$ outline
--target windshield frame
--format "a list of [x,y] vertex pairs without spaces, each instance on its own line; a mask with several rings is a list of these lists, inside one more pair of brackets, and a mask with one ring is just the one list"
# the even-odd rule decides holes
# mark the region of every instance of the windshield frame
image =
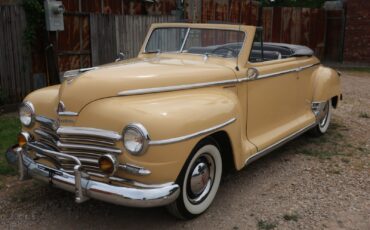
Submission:
[[[194,27],[187,25],[186,26],[176,25],[174,22],[174,26],[168,26],[168,24],[164,26],[159,26],[152,28],[145,41],[142,49],[141,54],[159,54],[163,53],[184,54],[195,55],[199,56],[199,55],[203,56],[208,55],[217,57],[225,59],[238,59],[244,49],[245,44],[247,40],[247,32],[241,29],[241,27],[237,28],[220,28],[212,26],[213,27],[206,27],[208,26],[202,27]],[[230,31],[234,31],[243,33],[244,35],[242,42],[242,45],[236,57],[231,57],[229,58],[218,55],[208,54],[210,53],[203,54],[184,52],[183,51],[184,48],[187,42],[189,34],[192,29],[197,30],[211,30]],[[172,28],[186,29],[186,33],[183,40],[179,50],[175,51],[168,51],[164,52],[158,51],[159,52],[152,51],[148,51],[147,48],[149,42],[154,32],[158,29],[174,29]]]

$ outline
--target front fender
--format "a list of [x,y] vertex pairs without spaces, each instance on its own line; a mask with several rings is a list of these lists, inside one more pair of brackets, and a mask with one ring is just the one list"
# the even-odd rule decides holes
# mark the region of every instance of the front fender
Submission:
[[340,97],[339,96],[341,93],[340,77],[338,73],[334,70],[330,68],[321,66],[315,70],[314,75],[314,83],[313,90],[314,88],[313,97],[313,101],[316,102],[321,102],[326,101],[336,96]]
[[56,117],[56,112],[59,100],[58,96],[60,85],[53,85],[55,86],[51,86],[47,87],[34,91],[25,97],[24,101],[30,101],[34,105],[35,109],[37,115],[40,115],[55,119]]
[[[81,127],[91,127],[115,131],[121,133],[125,126],[131,123],[136,122],[141,123],[148,130],[151,140],[155,141],[160,140],[164,140],[189,135],[218,125],[237,117],[241,108],[234,88],[227,89],[221,88],[209,88],[172,92],[154,94],[108,98],[93,102],[85,107],[80,113],[75,125]],[[205,136],[203,135],[179,142],[171,144],[161,145],[154,145],[149,147],[147,153],[141,156],[133,156],[125,152],[120,159],[121,162],[136,164],[148,169],[153,173],[149,176],[145,177],[131,177],[140,181],[153,183],[161,183],[171,181],[175,181],[186,160],[197,142]]]

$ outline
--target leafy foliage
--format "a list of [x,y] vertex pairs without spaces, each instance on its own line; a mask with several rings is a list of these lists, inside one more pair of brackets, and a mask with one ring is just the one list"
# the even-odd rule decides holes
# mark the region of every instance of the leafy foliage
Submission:
[[27,26],[23,34],[23,38],[26,46],[28,47],[26,48],[31,48],[35,41],[37,40],[38,36],[38,32],[45,27],[45,16],[44,18],[45,13],[43,5],[43,0],[23,0],[23,1],[22,5],[25,11],[27,23]]
[[0,175],[11,175],[15,173],[14,169],[8,165],[8,164],[5,159],[5,154],[6,150],[17,142],[17,135],[20,130],[20,123],[17,117],[13,116],[6,115],[4,116],[0,116]]

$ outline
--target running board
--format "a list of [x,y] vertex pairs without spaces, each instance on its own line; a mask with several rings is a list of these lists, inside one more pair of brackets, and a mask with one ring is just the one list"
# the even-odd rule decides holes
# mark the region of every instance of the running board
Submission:
[[245,161],[245,166],[262,157],[266,155],[272,151],[280,147],[286,143],[292,140],[306,132],[311,129],[317,125],[317,122],[316,122],[312,124],[304,128],[303,128],[295,133],[291,134],[290,136],[286,137],[272,145],[256,153],[250,157]]

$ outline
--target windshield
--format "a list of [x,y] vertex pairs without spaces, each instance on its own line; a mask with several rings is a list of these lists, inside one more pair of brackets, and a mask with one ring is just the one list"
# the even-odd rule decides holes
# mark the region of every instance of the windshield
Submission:
[[245,37],[245,33],[241,31],[214,29],[183,28],[157,28],[152,33],[145,48],[145,53],[163,53],[167,52],[186,53],[209,55],[213,55],[226,58],[237,58],[242,47]]

